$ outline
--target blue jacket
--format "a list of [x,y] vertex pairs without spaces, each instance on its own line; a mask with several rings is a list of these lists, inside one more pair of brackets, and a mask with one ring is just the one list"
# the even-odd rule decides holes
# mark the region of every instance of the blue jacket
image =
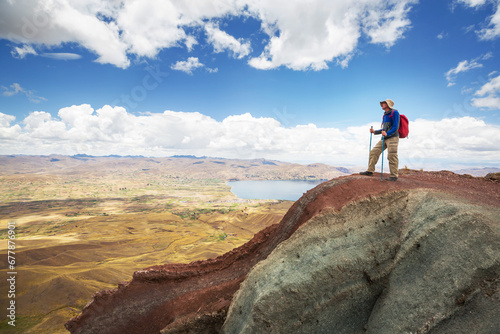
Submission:
[[[389,138],[395,136],[399,136],[398,130],[399,126],[400,117],[399,112],[395,109],[393,109],[389,111],[384,113],[383,118],[382,125],[382,129],[374,131],[375,134],[381,134],[382,130],[386,131],[387,135],[385,138]],[[391,116],[392,113],[392,118]]]

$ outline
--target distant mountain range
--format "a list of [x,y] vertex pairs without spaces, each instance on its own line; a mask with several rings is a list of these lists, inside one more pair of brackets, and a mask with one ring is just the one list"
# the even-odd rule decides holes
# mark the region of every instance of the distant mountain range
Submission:
[[[324,180],[340,176],[354,174],[364,168],[358,167],[348,168],[316,163],[305,165],[265,159],[230,159],[215,157],[184,155],[178,155],[162,158],[138,156],[121,156],[117,155],[99,156],[94,156],[83,154],[69,156],[58,155],[42,156],[14,155],[0,156],[0,173],[44,173],[51,174],[84,172],[85,174],[105,171],[138,171],[153,173],[160,173],[176,177],[187,177],[195,179],[206,179],[215,178],[223,180]],[[473,168],[453,170],[456,174],[467,174],[477,177],[484,176],[489,173],[500,173],[500,168],[487,167],[489,168]]]
[[53,175],[81,173],[83,175],[93,175],[116,172],[125,173],[129,172],[154,173],[177,178],[235,180],[325,180],[353,173],[349,169],[342,167],[335,167],[319,163],[306,165],[263,159],[231,159],[188,156],[178,156],[163,158],[153,158],[138,156],[113,156],[99,157],[80,154],[72,156],[53,155],[47,156],[32,156],[18,155],[0,156],[0,174],[49,174]]
[[493,168],[489,167],[491,168],[475,168],[463,169],[452,171],[458,174],[468,174],[473,176],[478,177],[484,176],[490,173],[498,173],[500,172],[500,168]]

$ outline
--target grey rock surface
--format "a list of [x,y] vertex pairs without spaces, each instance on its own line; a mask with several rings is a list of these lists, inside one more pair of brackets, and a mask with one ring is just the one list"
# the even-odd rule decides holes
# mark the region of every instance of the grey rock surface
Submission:
[[494,333],[500,333],[500,210],[494,207],[473,205],[444,193],[427,190],[406,190],[368,198],[346,205],[339,211],[327,211],[313,217],[273,251],[266,259],[258,263],[250,272],[233,299],[222,331],[227,334],[246,333]]

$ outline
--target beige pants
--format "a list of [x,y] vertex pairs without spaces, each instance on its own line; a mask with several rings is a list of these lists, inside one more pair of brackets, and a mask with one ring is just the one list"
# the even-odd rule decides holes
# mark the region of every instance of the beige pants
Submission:
[[394,136],[384,140],[384,146],[382,150],[382,140],[380,140],[370,152],[369,161],[368,172],[375,172],[375,166],[379,159],[379,157],[383,150],[388,149],[388,155],[390,174],[391,177],[398,177],[398,165],[399,163],[397,151],[398,148],[399,138],[398,136]]

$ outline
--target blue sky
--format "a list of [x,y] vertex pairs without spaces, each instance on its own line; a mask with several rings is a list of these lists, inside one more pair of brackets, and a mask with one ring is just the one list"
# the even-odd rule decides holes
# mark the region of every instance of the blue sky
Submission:
[[491,0],[395,1],[390,0],[272,1],[243,0],[189,1],[179,2],[169,1],[33,0],[29,1],[3,1],[0,5],[0,154],[69,154],[169,156],[175,154],[209,155],[231,158],[265,158],[305,163],[322,162],[334,165],[363,166],[367,158],[370,125],[378,126],[382,114],[378,101],[392,98],[398,110],[410,119],[410,137],[400,142],[400,166],[429,169],[500,166],[500,2]]

